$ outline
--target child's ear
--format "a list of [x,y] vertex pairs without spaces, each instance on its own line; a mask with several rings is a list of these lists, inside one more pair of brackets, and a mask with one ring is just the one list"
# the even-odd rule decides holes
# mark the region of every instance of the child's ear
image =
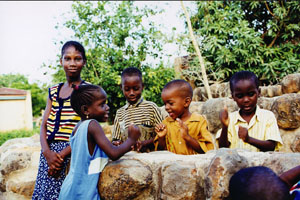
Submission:
[[62,58],[60,58],[60,63],[62,66]]
[[184,107],[189,107],[190,104],[192,100],[190,97],[186,97],[184,101],[186,101],[184,103]]
[[82,105],[81,108],[82,115],[83,113],[86,117],[89,113],[88,110],[88,107],[86,105]]

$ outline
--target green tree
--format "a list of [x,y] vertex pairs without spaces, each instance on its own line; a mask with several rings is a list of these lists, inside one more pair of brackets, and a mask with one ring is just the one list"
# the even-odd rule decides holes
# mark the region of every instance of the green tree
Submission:
[[[242,70],[249,70],[254,72],[264,84],[276,84],[286,75],[292,73],[299,72],[300,58],[300,4],[296,1],[280,1],[251,1],[197,1],[197,13],[191,17],[192,25],[194,30],[198,36],[199,43],[201,47],[203,55],[207,62],[207,71],[211,81],[227,81],[233,73]],[[190,70],[185,72],[187,75],[196,79],[200,71],[198,66],[194,65]],[[193,55],[194,51],[192,44],[188,43],[187,47],[189,52]],[[197,63],[196,59],[193,63]]]
[[[125,104],[125,99],[120,88],[121,81],[120,76],[123,69],[127,67],[137,67],[142,71],[145,85],[143,94],[146,99],[154,102],[161,106],[162,104],[160,94],[163,86],[175,76],[172,68],[164,67],[162,63],[156,66],[146,62],[146,58],[150,57],[161,60],[162,58],[162,34],[151,22],[147,27],[142,24],[143,18],[154,15],[159,11],[147,7],[139,8],[131,1],[112,2],[106,1],[100,1],[96,2],[73,2],[72,9],[76,17],[63,24],[75,32],[75,37],[84,44],[87,50],[87,64],[82,73],[82,78],[94,84],[101,85],[106,91],[108,95],[108,104],[110,108],[110,121],[113,120],[117,109]],[[57,66],[57,71],[54,75],[54,81],[64,81],[65,77],[61,67]]]
[[30,90],[31,92],[32,104],[32,108],[33,116],[40,116],[41,114],[41,110],[45,108],[48,93],[47,92],[47,86],[43,84],[42,88],[36,83],[34,83],[30,84],[27,77],[23,75],[19,74],[6,74],[4,75],[0,75],[0,87],[17,88],[15,89]]

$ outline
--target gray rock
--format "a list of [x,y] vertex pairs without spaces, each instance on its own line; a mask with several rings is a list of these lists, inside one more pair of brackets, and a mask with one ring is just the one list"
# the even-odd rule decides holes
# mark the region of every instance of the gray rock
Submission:
[[282,91],[284,94],[291,93],[298,93],[300,90],[300,73],[296,73],[294,74],[290,74],[284,77],[281,83],[282,87]]

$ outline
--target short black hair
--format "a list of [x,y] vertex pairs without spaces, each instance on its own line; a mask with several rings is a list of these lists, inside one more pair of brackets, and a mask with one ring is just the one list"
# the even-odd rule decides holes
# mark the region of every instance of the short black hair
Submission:
[[257,89],[259,88],[259,81],[257,77],[253,72],[247,71],[241,71],[237,72],[231,77],[230,82],[230,89],[233,94],[234,87],[237,82],[241,80],[252,80],[254,83]]
[[95,91],[103,92],[104,91],[101,87],[96,85],[90,84],[81,85],[77,86],[73,84],[72,87],[74,88],[70,98],[71,106],[76,113],[80,116],[83,116],[83,114],[81,110],[81,107],[84,105],[90,105],[94,102],[95,98]]
[[186,81],[182,79],[176,79],[167,83],[164,87],[162,91],[175,88],[178,89],[178,94],[183,97],[190,97],[192,100],[193,94],[193,89],[190,84]]
[[62,58],[67,48],[73,46],[76,50],[80,52],[84,61],[88,60],[86,58],[85,50],[82,44],[76,41],[67,41],[63,46],[61,50],[61,56]]
[[125,76],[135,76],[133,75],[139,76],[139,77],[141,80],[142,82],[142,74],[140,70],[138,68],[134,67],[127,67],[129,68],[125,68],[122,72],[121,74],[121,78],[123,78]]
[[290,199],[289,188],[286,183],[281,180],[270,168],[262,166],[257,166],[253,167],[244,168],[235,173],[231,178],[229,182],[229,190],[230,196],[232,200],[275,200],[273,199],[280,200],[286,200]]

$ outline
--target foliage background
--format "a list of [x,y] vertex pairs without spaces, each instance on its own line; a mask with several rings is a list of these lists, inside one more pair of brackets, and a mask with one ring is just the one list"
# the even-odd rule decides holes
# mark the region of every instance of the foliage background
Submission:
[[[145,99],[155,102],[158,106],[162,106],[162,102],[160,94],[163,86],[174,77],[174,73],[173,68],[164,66],[162,59],[162,46],[165,40],[162,34],[151,21],[147,26],[142,24],[142,20],[163,11],[158,9],[154,9],[147,7],[140,8],[130,1],[115,2],[101,1],[96,2],[74,2],[72,6],[73,11],[77,17],[68,21],[63,25],[71,29],[75,32],[75,37],[84,45],[87,50],[87,63],[82,72],[82,78],[94,84],[101,85],[108,94],[108,104],[110,108],[110,123],[114,118],[117,109],[126,104],[120,86],[121,80],[120,75],[124,68],[131,67],[137,67],[142,71],[145,87],[143,93]],[[57,71],[54,75],[54,82],[58,82],[65,81],[65,76],[61,66],[49,66]],[[159,60],[158,65],[145,62],[148,57]]]
[[[191,22],[203,55],[205,59],[207,73],[211,84],[217,82],[228,81],[232,74],[241,70],[250,70],[257,74],[262,84],[277,84],[285,76],[292,73],[299,72],[300,60],[300,4],[296,1],[196,1],[196,12],[191,13]],[[83,2],[75,1],[72,7],[75,17],[60,25],[71,30],[75,33],[74,37],[84,45],[87,51],[87,64],[82,73],[82,78],[94,84],[101,85],[106,91],[108,95],[108,101],[110,108],[110,122],[112,122],[117,109],[125,104],[125,99],[120,88],[120,74],[124,68],[134,66],[142,70],[145,87],[143,94],[145,98],[162,106],[161,93],[162,87],[174,77],[173,65],[167,64],[161,59],[164,55],[162,48],[169,43],[177,43],[181,49],[187,49],[192,58],[195,52],[189,37],[187,27],[185,33],[178,37],[174,28],[172,34],[166,35],[162,33],[160,27],[150,20],[148,24],[141,22],[166,11],[157,8],[139,7],[133,1],[121,1],[111,2],[107,1]],[[48,86],[36,83],[30,84],[24,75],[16,74],[0,75],[0,86],[31,90],[34,116],[39,116],[46,103]],[[188,69],[182,72],[189,80],[194,80],[197,86],[202,86],[201,73],[198,60],[195,56]],[[60,65],[45,66],[55,70],[53,77],[53,84],[65,81],[65,73]],[[61,56],[57,55],[57,62]]]
[[[191,22],[206,61],[206,69],[211,83],[222,81],[228,81],[232,74],[238,71],[245,70],[253,71],[259,77],[262,84],[276,84],[285,76],[292,73],[299,72],[300,60],[300,6],[299,1],[286,1],[280,0],[278,1],[197,1],[197,8],[198,12],[191,17]],[[189,69],[184,71],[184,75],[195,81],[198,86],[203,86],[200,76],[200,68],[196,56]],[[195,53],[192,44],[183,37],[177,41],[187,47],[191,55]]]

